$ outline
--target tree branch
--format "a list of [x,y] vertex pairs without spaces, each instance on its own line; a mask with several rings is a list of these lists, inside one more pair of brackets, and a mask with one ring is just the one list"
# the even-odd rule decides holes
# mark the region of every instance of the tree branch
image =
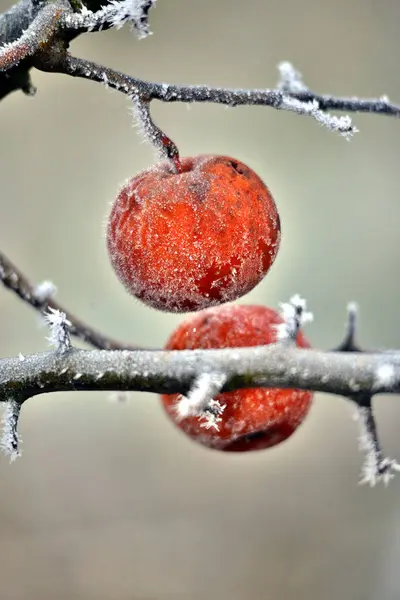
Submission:
[[0,49],[0,71],[5,71],[10,70],[15,67],[22,61],[28,57],[41,52],[46,44],[50,43],[58,30],[62,14],[68,11],[69,4],[62,0],[53,0],[53,2],[44,5],[33,20],[29,26],[21,35],[21,36],[12,42],[4,44]]
[[49,392],[83,390],[140,391],[158,393],[177,393],[186,394],[202,373],[225,373],[226,381],[220,391],[229,391],[234,389],[265,387],[309,390],[351,397],[357,402],[357,394],[400,393],[400,352],[392,352],[387,354],[354,352],[327,352],[319,350],[303,349],[280,342],[263,347],[214,350],[162,351],[109,351],[72,349],[65,353],[49,352],[25,357],[0,359],[0,401],[5,401],[18,390],[25,399],[35,395]]
[[[140,118],[145,117],[149,138],[161,152],[163,156],[170,156],[179,169],[179,160],[174,143],[151,121],[148,105],[151,100],[159,100],[165,102],[210,102],[231,106],[248,105],[267,106],[280,110],[285,110],[312,117],[323,126],[348,138],[357,131],[348,116],[336,117],[325,111],[367,112],[396,116],[400,116],[400,106],[390,103],[386,97],[375,99],[341,98],[313,93],[303,82],[301,76],[288,62],[279,64],[280,79],[275,89],[250,90],[152,83],[135,78],[86,60],[69,56],[67,50],[70,41],[81,33],[111,27],[120,27],[128,21],[141,38],[149,34],[148,13],[155,0],[112,0],[99,10],[93,12],[87,8],[88,2],[81,5],[81,11],[77,11],[76,1],[53,0],[42,5],[24,1],[0,17],[0,41],[4,42],[0,49],[0,81],[0,98],[19,86],[30,94],[33,90],[27,73],[32,66],[44,71],[62,73],[106,84],[132,98],[135,103]],[[19,22],[29,23],[26,30],[21,29]],[[13,27],[4,27],[9,21]],[[19,67],[21,63],[26,65],[23,70]],[[19,37],[14,36],[19,29]]]
[[391,105],[385,100],[367,100],[339,98],[318,95],[308,91],[296,92],[285,92],[278,89],[258,89],[250,90],[242,89],[214,88],[204,85],[179,85],[149,82],[132,77],[107,67],[101,66],[94,62],[64,54],[57,57],[57,61],[39,62],[36,66],[45,71],[61,73],[101,83],[132,98],[136,104],[140,101],[148,103],[152,100],[158,100],[163,102],[208,103],[215,103],[232,107],[239,106],[267,106],[280,110],[284,110],[310,116],[317,120],[320,124],[347,137],[353,135],[357,130],[352,125],[349,117],[334,117],[322,111],[332,108],[354,112],[372,112],[400,116],[400,106]]
[[106,350],[126,349],[131,350],[136,350],[141,347],[127,344],[112,339],[106,336],[92,328],[67,311],[59,304],[52,299],[52,295],[56,289],[48,281],[46,286],[41,285],[37,286],[32,285],[17,267],[6,257],[4,253],[0,252],[0,280],[6,288],[13,292],[21,299],[36,310],[42,315],[46,315],[50,309],[59,311],[65,314],[67,319],[70,323],[69,330],[70,334],[96,348]]
[[82,33],[115,27],[120,28],[126,23],[131,23],[131,29],[135,29],[139,38],[149,35],[148,13],[156,0],[90,0],[22,0],[5,12],[0,14],[0,100],[19,88],[27,94],[34,95],[35,89],[31,82],[29,72],[38,57],[44,53],[48,56],[56,57],[58,53],[66,51],[70,42]]
[[[295,336],[302,322],[310,319],[310,314],[305,312],[305,302],[295,295],[289,304],[282,305],[285,328],[280,328],[277,343],[259,347],[211,350],[159,351],[98,350],[94,351],[80,350],[71,347],[68,330],[70,326],[65,314],[53,309],[47,317],[51,333],[49,340],[56,347],[55,351],[24,357],[0,359],[0,400],[5,406],[0,447],[13,461],[19,454],[19,438],[17,428],[21,406],[29,397],[55,391],[101,390],[116,391],[141,391],[157,393],[177,393],[181,395],[177,405],[178,415],[193,414],[205,420],[204,427],[216,427],[226,406],[213,398],[215,394],[241,388],[257,388],[261,387],[311,390],[346,396],[356,403],[362,428],[361,448],[366,454],[362,474],[362,482],[374,485],[379,481],[387,483],[400,468],[396,461],[384,456],[379,440],[371,402],[376,393],[400,393],[400,352],[372,353],[353,350],[329,352],[296,347]],[[353,312],[349,311],[349,323],[354,326]]]
[[[281,77],[276,89],[258,89],[250,90],[242,89],[214,88],[204,85],[179,85],[150,82],[136,78],[87,60],[71,56],[67,53],[60,53],[56,57],[52,55],[43,61],[43,55],[35,65],[39,69],[49,72],[55,72],[86,79],[103,84],[126,95],[133,101],[134,113],[146,137],[153,145],[161,157],[171,159],[178,172],[180,167],[179,154],[176,145],[154,122],[150,115],[150,101],[197,103],[207,102],[230,106],[267,106],[280,110],[284,110],[312,117],[321,125],[348,138],[358,131],[352,124],[349,116],[338,117],[325,112],[332,109],[349,112],[367,112],[400,117],[400,106],[390,103],[386,97],[369,100],[354,98],[339,98],[327,95],[319,95],[312,92],[301,82],[300,75],[288,62],[278,65]],[[292,78],[287,74],[292,72]]]

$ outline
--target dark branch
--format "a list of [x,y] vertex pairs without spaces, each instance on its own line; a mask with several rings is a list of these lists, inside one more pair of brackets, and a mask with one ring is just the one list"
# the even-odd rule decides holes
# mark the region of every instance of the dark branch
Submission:
[[46,54],[47,60],[66,50],[70,42],[82,33],[115,27],[119,28],[125,23],[130,22],[133,29],[135,29],[139,37],[144,37],[149,34],[148,14],[155,0],[123,0],[119,1],[85,0],[22,0],[0,16],[0,100],[13,91],[21,88],[25,93],[33,95],[35,89],[31,84],[29,71],[42,54]]
[[[391,104],[385,99],[368,100],[341,98],[315,94],[309,91],[286,92],[279,89],[258,89],[250,90],[242,89],[212,88],[205,85],[187,86],[144,81],[84,59],[73,57],[66,53],[57,56],[57,60],[40,61],[36,64],[37,68],[50,72],[55,72],[86,79],[103,84],[130,97],[136,106],[141,103],[147,107],[152,100],[158,100],[163,102],[208,103],[215,103],[232,107],[248,105],[255,106],[267,106],[280,110],[290,111],[302,115],[309,115],[326,127],[348,137],[357,131],[352,125],[349,117],[335,117],[324,111],[332,109],[349,112],[370,112],[400,117],[400,106]],[[159,149],[163,132],[158,130],[160,134],[153,137],[150,130],[149,138]],[[171,141],[171,147],[167,147],[168,152],[174,154],[174,145]]]
[[[0,71],[4,72],[0,77],[0,98],[20,85],[26,91],[32,90],[29,80],[28,72],[32,65],[44,71],[62,73],[106,84],[132,98],[142,113],[144,105],[148,109],[143,114],[155,133],[152,140],[165,156],[170,154],[177,167],[179,161],[173,142],[152,122],[147,104],[153,100],[168,102],[209,102],[232,106],[248,105],[265,106],[311,116],[324,126],[347,137],[358,131],[352,125],[349,117],[335,117],[326,112],[330,110],[350,112],[369,112],[394,116],[400,116],[400,106],[389,103],[387,98],[368,100],[353,98],[337,98],[332,96],[315,94],[303,84],[301,77],[288,62],[280,64],[281,79],[276,89],[262,89],[256,90],[213,88],[206,86],[189,86],[146,82],[86,60],[72,57],[67,54],[68,43],[75,37],[86,31],[93,31],[112,26],[119,27],[129,21],[141,37],[148,34],[148,12],[154,0],[111,2],[95,13],[86,9],[78,12],[75,3],[70,3],[66,0],[54,0],[50,3],[38,4],[29,2],[21,3],[0,18],[0,41],[6,42],[0,49]],[[26,31],[15,25],[6,28],[15,19],[28,25]],[[16,39],[15,34],[19,29],[20,35]],[[30,18],[24,14],[24,7]],[[11,76],[13,80],[11,85],[9,80]],[[34,11],[34,6],[41,6]],[[15,80],[14,74],[20,75]]]

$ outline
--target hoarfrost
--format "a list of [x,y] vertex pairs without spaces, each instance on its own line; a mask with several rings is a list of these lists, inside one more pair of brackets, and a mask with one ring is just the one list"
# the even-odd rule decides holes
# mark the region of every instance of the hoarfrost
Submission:
[[21,404],[12,399],[10,399],[4,403],[2,421],[1,420],[2,429],[0,437],[0,448],[6,456],[8,456],[11,462],[15,461],[21,454],[19,447],[21,440],[18,434],[18,424],[21,407]]
[[34,288],[34,295],[38,301],[43,303],[52,298],[53,298],[57,290],[56,286],[50,281],[46,280],[39,284]]
[[49,308],[49,312],[45,316],[46,321],[50,327],[50,334],[47,338],[51,346],[55,347],[59,352],[67,352],[71,347],[69,332],[68,328],[72,326],[64,313],[57,309]]

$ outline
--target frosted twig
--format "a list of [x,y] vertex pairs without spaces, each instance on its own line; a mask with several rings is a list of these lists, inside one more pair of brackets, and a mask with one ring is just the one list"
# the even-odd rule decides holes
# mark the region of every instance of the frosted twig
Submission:
[[148,13],[150,9],[155,3],[156,0],[113,0],[94,13],[85,7],[78,13],[69,13],[64,16],[62,22],[64,29],[69,30],[76,30],[97,31],[107,27],[121,28],[126,23],[130,23],[132,30],[135,29],[139,38],[143,38],[150,34],[148,19]]
[[400,471],[400,466],[396,460],[384,456],[380,444],[377,432],[376,422],[372,410],[371,399],[366,398],[364,405],[357,406],[357,415],[361,431],[359,440],[360,450],[365,453],[365,460],[362,469],[362,476],[359,484],[369,484],[372,488],[381,480],[386,486],[394,476],[394,473]]
[[3,412],[1,424],[2,428],[0,438],[0,448],[6,456],[8,456],[12,463],[16,458],[20,456],[19,445],[21,441],[18,434],[18,424],[21,407],[21,404],[12,399],[8,399],[3,405]]
[[208,404],[204,409],[199,415],[199,418],[203,421],[200,426],[207,429],[215,429],[217,432],[219,429],[219,424],[222,420],[221,416],[226,408],[226,404],[222,404],[217,400],[211,399]]
[[358,131],[352,124],[351,119],[348,115],[339,117],[333,116],[321,110],[318,101],[315,99],[309,102],[305,102],[291,96],[287,96],[282,98],[282,103],[278,108],[294,112],[300,115],[310,115],[323,126],[332,131],[336,131],[341,135],[348,139],[355,133]]
[[47,322],[50,328],[50,336],[47,338],[50,344],[60,353],[64,353],[71,349],[71,344],[69,332],[69,328],[72,324],[67,320],[66,314],[56,309],[50,308],[48,313],[45,316]]
[[[312,117],[328,129],[338,132],[347,138],[357,131],[351,124],[350,118],[329,115],[326,111],[366,112],[400,117],[400,106],[389,102],[385,95],[375,99],[345,98],[313,93],[302,81],[301,76],[289,62],[279,64],[280,80],[276,89],[240,89],[214,88],[205,85],[191,86],[146,82],[123,74],[92,62],[70,57],[65,48],[65,39],[70,40],[87,31],[120,26],[129,21],[140,37],[148,35],[148,13],[156,0],[113,0],[96,12],[92,12],[85,8],[79,12],[73,12],[70,3],[65,0],[53,0],[49,3],[34,3],[40,9],[30,13],[30,2],[26,2],[27,15],[23,15],[24,3],[18,4],[19,10],[12,13],[16,21],[14,27],[3,28],[3,39],[5,43],[0,49],[0,71],[8,71],[27,57],[24,77],[0,79],[0,99],[18,87],[30,94],[33,90],[28,74],[32,66],[47,72],[58,72],[107,84],[112,88],[132,97],[140,91],[139,96],[149,102],[154,99],[166,102],[208,102],[231,106],[248,105],[269,106],[276,109],[287,110]],[[14,41],[20,22],[28,23],[28,28]],[[0,16],[0,24],[5,15],[10,19],[10,11]]]
[[181,172],[182,169],[179,157],[179,152],[177,147],[173,141],[155,124],[151,116],[150,109],[150,105],[148,101],[143,100],[136,95],[132,97],[133,104],[133,108],[132,112],[144,136],[156,149],[160,158],[171,160],[176,172]]
[[309,91],[307,87],[303,82],[301,73],[295,69],[293,65],[289,62],[284,61],[278,64],[278,69],[280,77],[277,88],[283,92],[289,94]]
[[[309,91],[292,93],[285,93],[278,89],[255,89],[251,90],[222,88],[214,88],[207,86],[191,86],[155,83],[134,78],[114,70],[83,59],[66,55],[60,55],[54,59],[50,65],[45,65],[43,70],[47,70],[102,83],[106,80],[109,87],[133,98],[139,98],[148,102],[155,100],[164,102],[213,103],[231,106],[247,105],[260,106],[269,106],[276,109],[294,112],[300,115],[308,115],[330,130],[335,131],[347,138],[358,130],[351,124],[350,116],[335,117],[326,112],[329,108],[351,112],[372,112],[400,116],[400,106],[390,105],[381,99],[375,100],[344,99],[317,95]],[[157,134],[155,140],[159,143],[160,138]],[[40,64],[36,67],[41,68]]]
[[178,401],[176,407],[176,411],[178,418],[184,418],[190,416],[198,416],[206,421],[201,425],[208,428],[213,427],[218,429],[218,424],[221,420],[220,416],[224,410],[225,406],[214,400],[214,396],[220,392],[228,377],[224,373],[214,372],[202,372],[195,380],[187,396],[181,396]]
[[283,323],[275,325],[277,333],[277,341],[288,340],[295,341],[298,333],[301,326],[313,320],[313,316],[311,312],[306,312],[306,301],[297,294],[292,297],[288,303],[280,303],[280,311],[283,319]]
[[45,282],[36,286],[30,283],[26,277],[4,254],[0,252],[0,281],[3,285],[44,316],[51,309],[58,310],[66,314],[66,318],[72,324],[69,328],[70,334],[99,349],[138,349],[138,346],[125,344],[107,337],[81,321],[59,304],[55,302],[52,298],[55,286],[49,282]]

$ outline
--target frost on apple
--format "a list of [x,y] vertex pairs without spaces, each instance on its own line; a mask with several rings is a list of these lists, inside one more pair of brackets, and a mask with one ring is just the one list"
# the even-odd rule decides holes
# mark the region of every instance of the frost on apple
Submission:
[[111,263],[119,279],[130,293],[155,309],[173,312],[189,312],[232,301],[246,294],[260,282],[272,266],[280,245],[280,224],[278,212],[270,191],[256,174],[244,164],[232,158],[217,156],[200,156],[181,160],[182,172],[176,173],[170,162],[164,161],[132,178],[120,191],[110,214],[107,231],[107,243]]

